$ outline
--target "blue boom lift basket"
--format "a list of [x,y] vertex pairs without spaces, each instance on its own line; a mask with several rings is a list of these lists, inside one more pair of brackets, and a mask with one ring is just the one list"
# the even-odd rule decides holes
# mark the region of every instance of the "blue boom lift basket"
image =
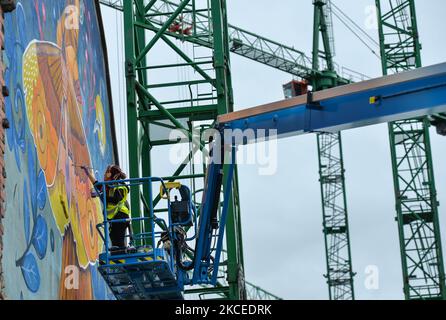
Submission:
[[[155,216],[151,197],[146,205],[145,215],[138,217],[133,216],[126,219],[115,219],[109,220],[107,216],[107,201],[106,192],[100,191],[125,185],[138,193],[141,186],[147,186],[151,196],[154,184],[159,183],[165,194],[169,194],[168,188],[161,178],[142,178],[125,180],[100,182],[95,185],[96,192],[100,196],[103,203],[103,210],[104,222],[97,225],[97,229],[104,242],[104,251],[99,257],[99,271],[115,296],[119,300],[140,300],[167,299],[171,300],[182,299],[184,290],[183,273],[178,271],[175,261],[175,247],[171,245],[167,248],[157,248],[159,244],[168,240],[173,240],[175,236],[174,228],[181,224],[172,222],[171,201],[167,197],[167,206],[168,226],[165,220]],[[110,246],[111,242],[109,238],[110,228],[114,223],[130,222],[131,230],[137,225],[139,232],[134,235],[132,231],[125,237],[130,239],[130,246],[126,248],[114,248]],[[191,209],[193,205],[189,205],[190,218],[182,222],[190,224],[192,218]],[[164,230],[157,230],[156,225],[164,226]]]

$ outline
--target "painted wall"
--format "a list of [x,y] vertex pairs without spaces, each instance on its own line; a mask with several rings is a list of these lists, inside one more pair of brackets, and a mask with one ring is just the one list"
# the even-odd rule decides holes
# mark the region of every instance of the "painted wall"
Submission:
[[[112,110],[109,92],[102,28],[97,5],[94,0],[18,0],[16,10],[5,15],[5,81],[11,95],[5,99],[6,116],[12,125],[6,132],[5,164],[7,173],[6,188],[6,213],[2,223],[4,231],[2,268],[4,275],[4,285],[3,294],[10,299],[104,299],[111,298],[97,270],[96,260],[103,244],[96,231],[96,226],[102,219],[100,200],[90,198],[91,185],[78,165],[84,165],[94,168],[99,173],[103,172],[108,164],[116,162],[115,155]],[[73,281],[79,270],[79,290]]]

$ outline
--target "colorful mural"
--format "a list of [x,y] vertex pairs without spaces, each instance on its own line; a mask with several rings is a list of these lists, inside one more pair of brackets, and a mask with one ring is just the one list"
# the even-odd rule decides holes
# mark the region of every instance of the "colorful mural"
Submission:
[[[101,205],[98,199],[91,198],[91,186],[80,166],[92,167],[98,172],[103,172],[109,163],[116,163],[114,143],[112,108],[110,98],[103,35],[98,4],[93,0],[18,0],[16,11],[5,16],[5,80],[11,94],[6,100],[6,113],[12,127],[7,131],[7,148],[5,160],[8,177],[6,188],[7,193],[3,258],[3,269],[5,273],[5,294],[10,299],[106,299],[111,297],[96,269],[96,260],[103,246],[95,227],[102,220]],[[80,283],[71,283],[77,277]],[[72,278],[77,269],[79,276]]]

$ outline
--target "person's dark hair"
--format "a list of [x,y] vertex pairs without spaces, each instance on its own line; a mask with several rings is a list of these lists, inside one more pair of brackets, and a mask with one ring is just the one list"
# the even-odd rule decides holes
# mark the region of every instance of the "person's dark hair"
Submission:
[[108,166],[104,176],[104,180],[110,180],[114,181],[119,180],[124,180],[128,177],[126,175],[118,165],[111,165],[109,166]]

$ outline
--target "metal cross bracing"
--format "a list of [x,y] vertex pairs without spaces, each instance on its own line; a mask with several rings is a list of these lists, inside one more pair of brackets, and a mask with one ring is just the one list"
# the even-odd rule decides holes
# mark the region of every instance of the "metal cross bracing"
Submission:
[[225,265],[227,262],[227,254],[226,250],[222,250],[222,254],[220,267],[218,272],[218,283],[216,287],[208,286],[204,285],[198,286],[185,290],[185,296],[186,300],[226,300],[230,299],[229,288],[227,281],[226,270]]
[[123,1],[125,0],[99,0],[100,4],[104,5],[117,10],[122,11],[123,11]]
[[[317,70],[312,69],[311,59],[302,52],[293,48],[232,25],[228,24],[229,40],[229,47],[231,52],[282,71],[289,73],[302,78],[308,78],[314,73],[320,74]],[[205,37],[209,32],[210,25],[209,18],[204,12],[197,12],[195,16],[190,13],[183,16],[183,21],[191,25],[194,25],[196,29],[196,37],[188,37],[183,40],[194,42],[202,46],[212,47],[212,37]],[[167,0],[162,0],[159,4],[152,7],[152,15],[148,18],[154,23],[159,25],[165,22],[164,13],[173,11],[177,7],[177,3]],[[344,72],[347,77],[361,77],[362,75],[353,71],[334,65],[339,73]],[[346,83],[350,80],[339,77],[339,81]],[[325,63],[325,59],[319,58],[321,64]]]
[[349,233],[348,218],[346,204],[345,181],[342,148],[341,133],[327,133],[318,135],[319,169],[321,190],[323,205],[323,229],[325,237],[327,273],[325,276],[329,287],[329,296],[331,300],[350,300],[354,299],[353,277]]
[[[438,212],[439,205],[435,185],[429,129],[430,124],[427,118],[420,118],[403,121],[399,121],[389,124],[389,132],[395,192],[398,229],[399,233],[405,298],[409,300],[416,299],[446,299],[445,277]],[[378,14],[379,30],[383,74],[385,75],[421,67],[421,46],[418,31],[415,4],[415,0],[376,0]]]
[[[354,274],[352,264],[345,182],[345,172],[343,158],[342,141],[341,132],[336,133],[317,133],[318,154],[323,220],[323,229],[325,245],[327,272],[325,276],[328,286],[330,300],[354,300]],[[334,43],[331,7],[331,0],[314,0],[313,61],[313,69],[319,70],[321,67],[319,63],[319,56],[324,57],[326,67],[325,72],[329,74],[335,72],[333,60],[334,54]],[[338,83],[314,76],[310,81],[313,85],[314,91],[335,87]],[[323,46],[320,45],[320,38],[322,38]]]
[[[228,24],[229,42],[229,47],[230,51],[244,57],[304,79],[309,79],[316,75],[321,75],[321,72],[312,68],[312,59],[299,50],[235,26]],[[185,13],[182,18],[184,23],[188,25],[194,25],[194,35],[186,37],[180,34],[168,34],[171,36],[176,37],[184,41],[194,43],[198,45],[210,48],[212,47],[212,39],[209,35],[210,22],[206,13],[197,9],[193,15],[192,10],[189,5],[189,10],[185,10]],[[147,17],[153,24],[158,26],[163,24],[166,20],[166,13],[173,12],[178,6],[177,2],[165,0],[158,0],[150,9]],[[366,76],[350,69],[338,65],[334,62],[334,68],[339,76],[339,81],[344,84],[351,81],[366,80]],[[112,8],[122,11],[122,0],[100,0],[101,3]],[[322,69],[326,69],[326,60],[320,56],[319,61]],[[332,44],[333,39],[331,35],[330,40]]]
[[379,20],[381,37],[384,44],[383,66],[386,73],[395,73],[420,67],[421,65],[421,46],[416,23],[416,18],[414,10],[414,0],[378,0],[377,4],[379,11]]
[[268,292],[261,288],[257,286],[246,281],[246,285],[247,295],[249,300],[282,300],[282,299],[275,295],[269,292]]
[[[218,115],[232,111],[233,106],[225,0],[200,1],[192,0],[177,1],[177,6],[173,11],[162,13],[164,23],[155,25],[149,17],[154,13],[150,10],[165,1],[130,0],[121,3],[124,17],[124,25],[126,60],[128,126],[130,177],[151,176],[152,165],[160,158],[167,159],[165,154],[161,156],[164,146],[175,144],[179,141],[169,139],[169,133],[174,129],[181,129],[191,142],[189,154],[171,176],[165,178],[166,181],[190,181],[193,196],[202,192],[203,180],[205,176],[204,165],[197,165],[192,162],[196,154],[206,154],[206,142],[202,140],[199,134],[202,128],[212,125]],[[224,268],[226,284],[218,288],[231,299],[242,299],[246,297],[244,290],[243,257],[237,179],[234,179],[232,200],[229,206],[226,230],[227,263]],[[205,12],[211,25],[206,34],[200,33],[199,38],[212,38],[212,45],[203,53],[204,46],[185,47],[176,39],[194,35],[198,36],[196,28],[191,27],[182,17],[191,13],[195,16],[197,12]],[[150,197],[148,191],[132,188],[131,193],[132,213],[137,214]],[[160,197],[156,197],[153,202],[156,214],[165,211]],[[157,62],[156,54],[161,47],[170,52]],[[172,80],[179,74],[183,74],[182,78],[176,81]]]
[[429,136],[429,124],[427,118],[392,123],[390,136],[392,148],[392,159],[398,195],[397,200],[397,219],[400,237],[403,266],[405,294],[407,299],[435,299],[444,297],[444,275],[438,218],[438,202],[434,182]]
[[[220,287],[215,288],[207,287],[196,288],[185,291],[186,299],[201,300],[224,300],[228,299],[228,293],[227,286],[225,286],[224,276],[224,272],[221,272],[221,276]],[[245,281],[246,295],[248,300],[283,300],[274,294],[269,292],[258,286],[253,284],[248,281]]]

